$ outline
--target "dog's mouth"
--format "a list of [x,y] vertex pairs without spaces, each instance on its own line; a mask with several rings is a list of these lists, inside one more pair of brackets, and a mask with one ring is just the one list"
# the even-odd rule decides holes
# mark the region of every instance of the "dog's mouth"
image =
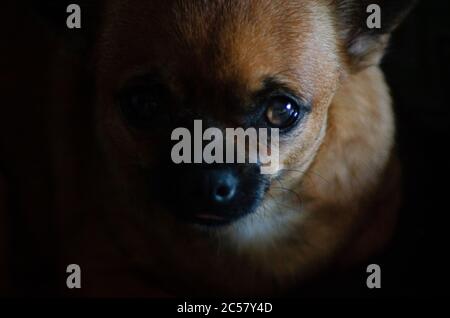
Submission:
[[159,168],[143,175],[152,176],[147,179],[150,186],[148,193],[153,193],[148,199],[157,201],[165,206],[169,213],[173,214],[182,222],[195,225],[217,227],[230,225],[252,213],[259,207],[270,185],[270,181],[259,174],[256,166],[241,166],[242,171],[235,166],[206,167],[202,166],[176,166],[169,169]]
[[182,200],[179,202],[173,204],[169,204],[169,209],[176,215],[179,220],[188,224],[210,227],[223,227],[231,225],[238,221],[255,212],[262,202],[266,190],[257,187],[246,190],[250,193],[243,193],[239,190],[237,195],[242,197],[238,202],[228,203],[223,205],[206,201],[206,202],[200,199],[193,202]]
[[236,219],[234,218],[229,218],[221,215],[213,214],[215,213],[203,212],[205,213],[201,213],[193,214],[190,220],[189,221],[195,224],[199,225],[215,227],[224,226],[231,224]]
[[244,208],[228,210],[197,208],[199,209],[186,209],[178,213],[174,213],[179,221],[184,223],[187,225],[216,228],[225,227],[229,226],[251,214],[252,214],[259,204],[255,204],[254,208],[250,209]]

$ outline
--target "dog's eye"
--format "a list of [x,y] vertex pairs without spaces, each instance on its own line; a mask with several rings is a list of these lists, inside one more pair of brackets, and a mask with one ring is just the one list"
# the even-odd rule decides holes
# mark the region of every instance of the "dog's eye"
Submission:
[[272,126],[276,128],[284,129],[289,127],[295,124],[300,116],[300,108],[297,102],[292,99],[287,97],[282,96],[280,97],[274,97],[270,99],[267,105],[266,116],[268,123]]
[[140,87],[128,88],[121,93],[119,97],[119,102],[122,113],[126,120],[131,124],[135,126],[144,126],[154,119],[156,113],[160,102],[160,96],[157,90],[144,86]]

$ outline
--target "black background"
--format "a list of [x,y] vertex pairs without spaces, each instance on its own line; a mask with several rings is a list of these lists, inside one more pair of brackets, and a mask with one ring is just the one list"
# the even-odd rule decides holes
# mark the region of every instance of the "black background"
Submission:
[[421,1],[403,26],[394,34],[391,47],[383,63],[383,67],[394,98],[398,129],[398,147],[403,169],[404,202],[400,217],[400,224],[394,244],[389,255],[393,269],[387,278],[394,282],[395,287],[391,292],[391,296],[402,295],[439,296],[444,283],[445,273],[443,264],[448,250],[445,229],[446,215],[449,210],[447,200],[449,187],[447,182],[449,133],[450,123],[450,105],[448,93],[450,86],[450,1]]

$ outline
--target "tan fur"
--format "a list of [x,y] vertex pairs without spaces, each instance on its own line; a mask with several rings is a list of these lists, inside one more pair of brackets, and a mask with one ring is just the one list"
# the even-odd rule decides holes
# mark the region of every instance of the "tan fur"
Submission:
[[[336,29],[334,10],[327,1],[262,1],[224,1],[198,2],[168,1],[163,4],[135,3],[112,1],[108,3],[105,25],[96,51],[98,62],[97,69],[99,134],[118,184],[117,197],[123,201],[108,209],[107,222],[131,263],[140,268],[154,285],[174,294],[190,293],[249,294],[282,291],[331,264],[350,264],[364,259],[382,246],[389,237],[395,218],[395,191],[381,192],[386,172],[392,157],[394,125],[389,94],[379,67],[373,66],[356,73],[343,51],[343,44]],[[278,78],[313,102],[313,111],[307,120],[293,136],[281,141],[282,166],[264,202],[257,212],[223,229],[206,231],[180,223],[159,206],[146,207],[137,200],[131,205],[124,192],[140,193],[142,184],[137,171],[131,170],[130,162],[152,163],[151,142],[135,137],[125,128],[113,106],[112,93],[118,89],[129,76],[160,66],[173,90],[182,95],[186,93],[186,83],[196,80],[198,108],[209,107],[208,111],[223,117],[223,109],[228,114],[234,105],[221,105],[222,94],[235,90],[243,97],[260,87],[263,76],[277,74]],[[211,100],[202,100],[203,92],[212,92]],[[227,120],[230,126],[239,124],[239,120],[232,117]],[[291,189],[291,194],[281,191],[282,187]]]
[[[181,0],[147,1],[107,0],[100,13],[101,22],[93,48],[93,67],[79,54],[65,47],[65,40],[31,23],[32,17],[27,15],[16,21],[24,12],[19,9],[5,20],[25,26],[4,56],[10,62],[3,83],[12,104],[27,105],[27,117],[21,107],[3,107],[0,118],[3,138],[1,142],[2,168],[8,171],[8,181],[0,174],[0,292],[21,289],[12,282],[11,264],[16,264],[15,277],[27,268],[33,277],[38,269],[47,272],[50,261],[61,272],[56,275],[56,288],[70,295],[80,295],[64,286],[66,264],[77,263],[82,267],[82,296],[97,296],[248,295],[283,293],[331,268],[338,269],[364,262],[387,243],[394,228],[399,197],[398,188],[399,170],[393,149],[395,130],[389,91],[378,65],[390,34],[384,34],[378,38],[366,37],[355,47],[349,46],[350,28],[337,10],[339,2],[346,9],[354,0]],[[208,113],[229,127],[240,126],[239,107],[227,99],[234,93],[247,102],[266,76],[273,76],[313,104],[312,111],[291,135],[280,140],[281,166],[264,201],[256,212],[225,228],[207,229],[182,223],[157,202],[147,203],[145,181],[136,166],[152,166],[154,159],[154,141],[128,128],[119,114],[114,96],[131,76],[155,70],[162,72],[163,78],[177,97],[182,98],[189,94],[197,111]],[[11,242],[23,238],[24,249],[12,260]],[[13,213],[19,213],[13,229],[3,225],[11,222]],[[91,99],[85,88],[93,89],[95,103]],[[33,259],[33,264],[21,264],[22,259]],[[183,108],[168,104],[177,113]],[[29,94],[23,94],[23,87],[31,87]],[[351,9],[343,15],[352,16]]]
[[[105,3],[103,23],[94,52],[96,89],[95,122],[102,153],[96,155],[97,164],[88,177],[80,177],[75,170],[76,163],[60,155],[54,174],[59,176],[55,206],[61,214],[58,221],[64,229],[70,228],[80,211],[87,211],[83,225],[72,231],[63,231],[61,264],[79,261],[87,275],[82,291],[85,295],[104,296],[150,296],[196,294],[271,294],[282,292],[331,266],[348,266],[365,260],[387,242],[395,225],[398,171],[393,153],[394,124],[389,92],[377,63],[382,55],[385,42],[355,63],[348,56],[333,1],[293,0],[215,1],[126,1],[112,0]],[[155,141],[133,133],[125,126],[116,109],[114,95],[130,77],[156,69],[163,72],[164,78],[179,98],[191,93],[198,110],[208,112],[232,127],[241,125],[239,116],[234,116],[237,105],[224,102],[232,92],[248,101],[265,76],[274,76],[313,103],[313,111],[295,133],[281,140],[281,166],[264,201],[257,212],[225,228],[209,230],[181,223],[157,203],[149,206],[141,200],[145,195],[143,178],[133,166],[137,163],[150,166],[153,159],[152,146]],[[64,104],[66,117],[76,112],[78,99],[70,99],[73,83],[58,81],[54,89],[62,95],[53,100],[57,114]],[[66,180],[76,180],[81,184],[91,184],[87,198]],[[64,74],[64,57],[53,66]],[[82,151],[78,148],[67,145],[73,155]],[[55,78],[65,78],[55,70]],[[67,202],[76,202],[67,210]]]

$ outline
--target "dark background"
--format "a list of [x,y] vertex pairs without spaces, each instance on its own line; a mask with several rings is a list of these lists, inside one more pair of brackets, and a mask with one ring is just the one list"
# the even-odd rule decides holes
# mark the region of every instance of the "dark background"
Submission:
[[[449,188],[448,184],[450,109],[449,95],[450,81],[450,1],[422,1],[405,24],[394,37],[390,53],[383,64],[394,97],[398,126],[398,145],[404,171],[404,205],[401,211],[401,221],[395,248],[391,251],[393,259],[402,258],[402,262],[395,265],[396,271],[404,272],[402,278],[409,282],[410,289],[413,293],[428,297],[441,295],[445,274],[444,263],[448,249],[448,242],[446,224],[446,215],[450,210],[448,206]],[[390,277],[395,278],[396,272]]]
[[447,176],[449,160],[448,154],[450,119],[450,104],[448,95],[450,86],[450,1],[422,1],[393,37],[391,47],[383,63],[383,67],[394,98],[398,129],[398,149],[403,169],[404,201],[400,216],[400,223],[396,238],[388,256],[389,263],[392,268],[387,277],[394,287],[389,295],[420,295],[425,297],[440,296],[445,275],[444,262],[448,248],[445,229],[446,215],[449,210],[447,202],[449,186]]
[[[448,204],[448,156],[450,117],[448,94],[450,87],[450,1],[421,1],[393,36],[389,50],[382,64],[394,99],[397,118],[397,146],[403,169],[403,202],[398,229],[391,245],[385,254],[374,257],[371,261],[382,266],[382,290],[368,290],[365,285],[367,274],[363,266],[343,275],[326,277],[323,283],[293,291],[293,295],[341,297],[440,297],[446,273],[444,262],[449,249],[447,242],[446,215],[449,211]],[[0,245],[0,271],[9,268],[9,274],[0,274],[0,279],[14,285],[14,295],[30,295],[30,292],[52,295],[48,288],[41,286],[54,284],[56,274],[51,270],[55,267],[53,250],[42,246],[57,247],[50,237],[37,242],[40,248],[35,248],[31,242],[36,236],[32,229],[22,226],[20,216],[0,216],[0,241],[6,237],[7,247]],[[5,34],[4,45],[19,48],[24,49],[16,52],[11,51],[2,58],[0,51],[0,63],[10,64],[9,58],[16,54],[25,60],[23,69],[31,65],[36,69],[45,64],[46,57],[26,50],[40,45],[39,38],[23,39],[14,36],[22,34],[19,26],[4,24],[1,29]],[[20,78],[17,74],[0,69],[2,89],[27,94],[28,78]],[[0,212],[3,207],[1,194],[5,185],[14,190],[14,174],[10,172],[8,154],[0,146]],[[8,207],[17,210],[33,202],[20,202],[20,195],[7,201]],[[25,107],[20,103],[5,99],[0,104],[0,110],[12,107]],[[0,133],[5,134],[11,131],[5,119],[0,118]],[[38,119],[47,115],[38,111],[22,120]],[[37,257],[36,264],[33,270],[23,264]],[[35,180],[37,187],[52,189],[52,185],[42,184]],[[2,22],[14,23],[15,17],[6,16]],[[11,139],[13,135],[3,136],[1,146]],[[51,232],[53,224],[45,224],[44,231]],[[27,138],[46,138],[36,134]],[[44,165],[51,171],[51,162]],[[35,149],[39,153],[47,149]],[[48,77],[44,72],[42,81]],[[2,295],[2,286],[0,282],[0,295]],[[18,139],[26,137],[15,135]]]

